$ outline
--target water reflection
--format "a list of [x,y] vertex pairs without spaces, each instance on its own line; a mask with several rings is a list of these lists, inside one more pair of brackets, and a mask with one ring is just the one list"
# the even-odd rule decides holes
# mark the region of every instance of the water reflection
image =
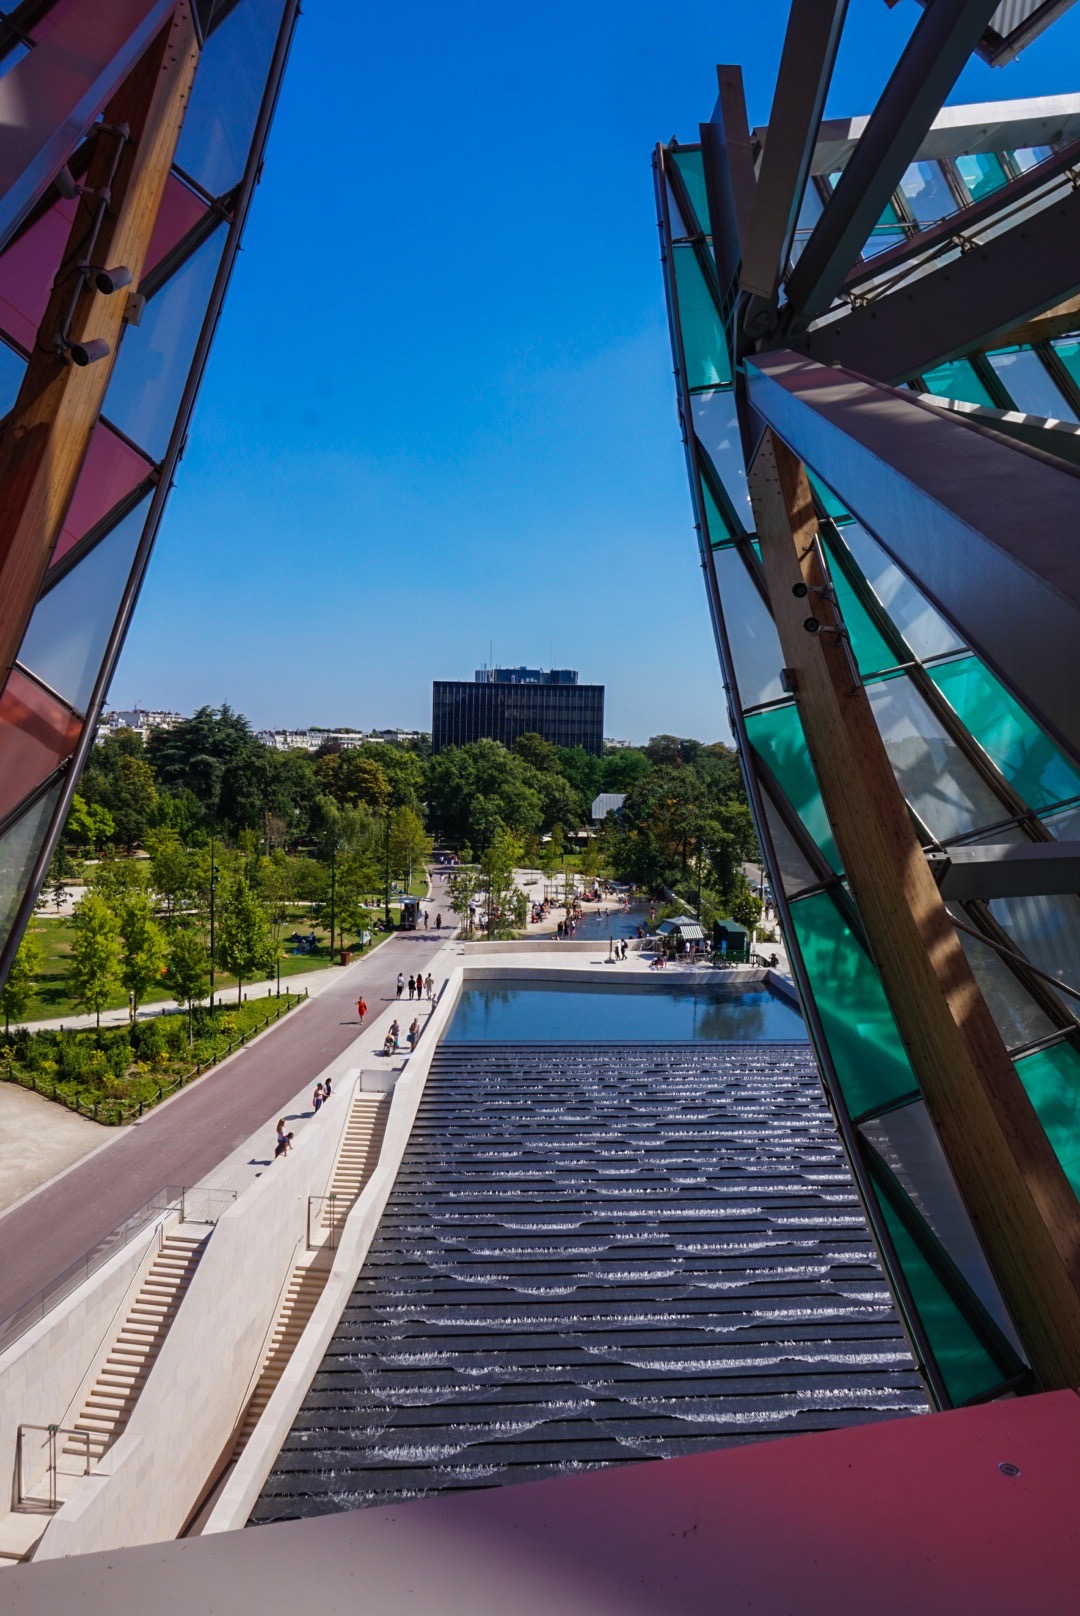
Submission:
[[448,1042],[494,1041],[517,1043],[736,1041],[794,1040],[806,1037],[800,1013],[764,988],[740,988],[734,984],[697,989],[645,985],[618,987],[587,983],[531,984],[503,984],[466,985],[445,1037]]

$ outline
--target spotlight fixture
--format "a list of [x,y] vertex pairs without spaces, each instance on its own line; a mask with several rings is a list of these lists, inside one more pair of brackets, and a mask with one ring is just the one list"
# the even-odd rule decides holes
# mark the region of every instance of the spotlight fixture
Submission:
[[805,598],[809,592],[809,586],[805,581],[801,581],[792,586],[792,594],[797,598]]
[[85,367],[107,357],[111,351],[109,343],[104,339],[99,338],[66,343],[66,350],[73,362],[77,365]]
[[110,295],[116,291],[130,284],[133,278],[131,270],[125,264],[107,268],[92,268],[94,283],[98,291],[106,295]]
[[67,164],[63,164],[54,177],[54,183],[63,198],[67,200],[75,200],[79,193],[79,188]]
[[805,631],[811,634],[817,634],[821,628],[820,622],[816,617],[810,616],[804,620],[803,625]]

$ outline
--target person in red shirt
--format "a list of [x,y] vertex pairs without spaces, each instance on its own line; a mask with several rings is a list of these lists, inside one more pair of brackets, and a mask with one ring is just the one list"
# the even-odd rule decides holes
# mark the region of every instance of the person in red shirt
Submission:
[[357,1008],[360,1025],[362,1025],[367,1013],[367,1006],[365,1001],[362,996],[357,1002]]

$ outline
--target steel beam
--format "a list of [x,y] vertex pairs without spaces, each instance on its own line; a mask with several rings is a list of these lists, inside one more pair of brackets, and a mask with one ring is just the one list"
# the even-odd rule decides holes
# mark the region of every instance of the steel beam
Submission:
[[1080,473],[1029,448],[987,433],[969,417],[961,418],[843,370],[825,368],[789,351],[752,356],[745,365],[750,403],[796,453],[821,476],[1038,721],[1076,761],[1080,756],[1080,571],[1076,567],[1074,538],[1080,513]]
[[821,632],[809,634],[804,627],[808,589],[828,612],[828,582],[816,538],[818,521],[804,469],[774,433],[768,431],[748,476],[763,563],[785,662],[792,672],[800,716],[826,810],[898,1029],[953,1172],[1037,1376],[1045,1387],[1074,1386],[1080,1373],[1080,1206],[1002,1042],[919,845],[863,686],[853,680],[849,648],[829,618]]
[[881,97],[787,283],[788,302],[795,318],[808,320],[825,311],[841,288],[844,278],[879,219],[997,6],[996,0],[937,0],[922,15]]
[[756,183],[741,68],[731,65],[717,66],[718,96],[711,122],[699,125],[706,189],[715,254],[721,284],[726,288],[733,282],[738,272],[755,193]]
[[928,861],[943,898],[961,901],[1076,893],[1080,891],[1080,842],[1032,842],[1021,843],[984,844],[952,848],[946,852],[928,854]]
[[989,239],[907,281],[895,291],[866,302],[804,334],[790,337],[788,344],[823,364],[838,364],[892,383],[912,378],[942,362],[1003,338],[1024,322],[1080,294],[1080,258],[1075,247],[1080,235],[1080,189],[1076,189]]
[[787,265],[849,0],[792,0],[749,227],[744,243],[740,283],[746,291],[771,303],[776,297]]

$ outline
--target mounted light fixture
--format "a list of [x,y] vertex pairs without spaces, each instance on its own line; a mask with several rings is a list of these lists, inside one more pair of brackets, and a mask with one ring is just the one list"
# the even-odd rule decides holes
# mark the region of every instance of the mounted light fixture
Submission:
[[97,338],[84,341],[67,342],[64,348],[74,364],[85,367],[107,357],[111,351],[110,344],[105,339]]
[[133,278],[131,270],[125,264],[107,268],[91,268],[95,286],[101,294],[109,295],[131,283]]

